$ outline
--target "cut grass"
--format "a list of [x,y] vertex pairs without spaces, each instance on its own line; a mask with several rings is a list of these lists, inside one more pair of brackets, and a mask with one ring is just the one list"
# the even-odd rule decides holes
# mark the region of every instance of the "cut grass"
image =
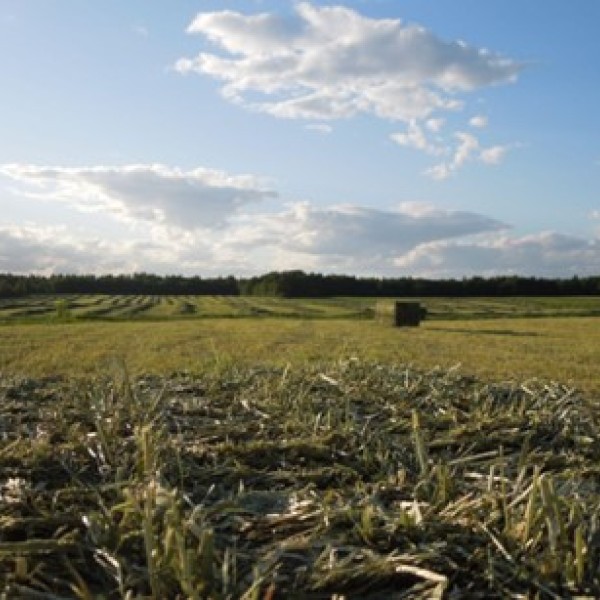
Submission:
[[[0,322],[36,322],[53,319],[56,302],[67,301],[71,318],[78,320],[94,319],[111,320],[164,320],[168,319],[268,317],[314,319],[365,319],[373,316],[375,306],[381,299],[365,298],[289,299],[262,297],[216,296],[148,296],[138,295],[106,296],[67,295],[63,296],[38,296],[0,301]],[[551,298],[537,297],[533,298],[425,298],[420,300],[427,309],[429,320],[478,320],[502,318],[535,318],[600,316],[600,297],[567,297]]]
[[[294,314],[358,315],[373,299],[293,300],[208,297],[71,297],[65,300],[72,315],[89,309],[108,321],[41,322],[0,326],[0,596],[10,598],[261,598],[530,598],[600,597],[599,458],[600,330],[597,317],[542,317],[550,311],[594,311],[593,304],[541,302],[536,307],[502,300],[431,301],[438,315],[418,328],[400,329],[363,319],[292,318]],[[12,308],[18,311],[43,308],[45,300]],[[140,320],[154,311],[162,321]],[[520,318],[497,318],[509,309]],[[206,318],[220,310],[230,318]],[[122,365],[137,379],[131,383]],[[255,318],[275,314],[286,318]]]
[[278,599],[385,598],[595,598],[600,596],[600,512],[598,406],[571,388],[555,384],[507,382],[486,383],[438,368],[428,372],[407,367],[351,360],[306,368],[225,368],[198,376],[144,377],[131,384],[126,374],[93,382],[1,380],[0,451],[0,590],[6,597]]

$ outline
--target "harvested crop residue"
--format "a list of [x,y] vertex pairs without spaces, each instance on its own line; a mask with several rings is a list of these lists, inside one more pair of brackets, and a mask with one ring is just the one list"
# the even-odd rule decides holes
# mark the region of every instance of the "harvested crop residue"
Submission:
[[134,381],[3,380],[0,384],[0,587],[8,598],[240,598],[525,598],[599,597],[600,593],[600,446],[597,405],[570,388],[537,382],[487,384],[443,370],[426,371],[348,361],[317,370],[230,369],[217,375],[140,378]]

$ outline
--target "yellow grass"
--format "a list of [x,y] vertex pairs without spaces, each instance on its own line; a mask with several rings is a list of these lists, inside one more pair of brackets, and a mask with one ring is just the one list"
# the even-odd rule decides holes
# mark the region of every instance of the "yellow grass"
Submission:
[[588,391],[600,392],[600,320],[596,318],[565,318],[505,319],[425,322],[420,328],[398,329],[370,321],[332,320],[236,319],[186,320],[163,322],[111,322],[13,325],[0,327],[0,373],[31,376],[103,374],[115,361],[124,362],[132,373],[164,373],[220,367],[234,362],[241,365],[300,363],[333,360],[352,356],[391,363],[409,363],[426,368],[437,366],[449,367],[460,364],[461,372],[495,380],[541,378],[574,385]]

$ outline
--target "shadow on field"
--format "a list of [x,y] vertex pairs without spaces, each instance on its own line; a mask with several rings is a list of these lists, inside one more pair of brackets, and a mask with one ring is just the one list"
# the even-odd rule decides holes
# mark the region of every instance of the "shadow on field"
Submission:
[[473,335],[487,335],[521,337],[541,337],[545,335],[538,332],[522,331],[516,331],[508,329],[468,329],[449,327],[429,327],[430,330],[440,331]]

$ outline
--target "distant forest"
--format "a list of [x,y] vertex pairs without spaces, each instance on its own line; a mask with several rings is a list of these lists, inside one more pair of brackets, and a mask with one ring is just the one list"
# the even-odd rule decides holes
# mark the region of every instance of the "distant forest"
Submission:
[[503,276],[488,278],[478,277],[436,280],[406,277],[400,278],[382,278],[316,274],[294,271],[274,272],[251,278],[220,277],[214,278],[188,277],[172,275],[164,276],[142,273],[127,275],[53,275],[49,276],[0,274],[0,299],[35,294],[129,294],[152,295],[244,295],[290,297],[321,297],[344,296],[385,297],[462,297],[485,296],[541,296],[600,295],[600,276],[582,278],[577,276],[567,279],[555,279],[513,276]]

